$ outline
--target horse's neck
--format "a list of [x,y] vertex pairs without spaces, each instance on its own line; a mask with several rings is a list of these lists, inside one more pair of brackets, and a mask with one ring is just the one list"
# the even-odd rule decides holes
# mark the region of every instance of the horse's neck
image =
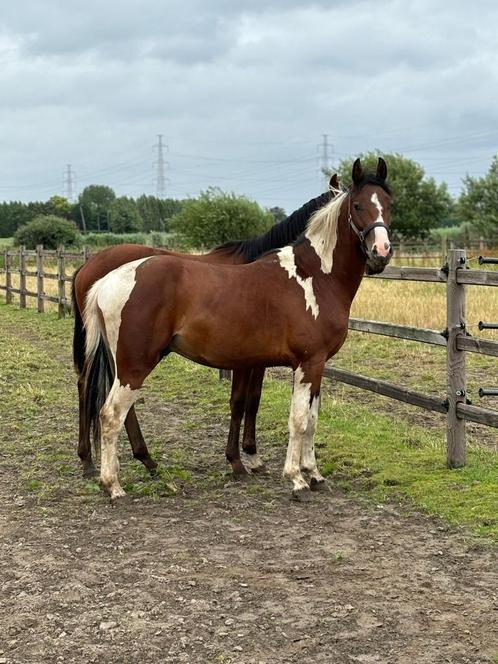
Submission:
[[327,267],[318,255],[310,242],[305,240],[294,247],[296,265],[304,276],[311,276],[316,284],[323,283],[324,287],[321,291],[331,298],[340,299],[342,303],[349,308],[360,285],[365,268],[365,260],[358,246],[358,240],[353,234],[349,226],[346,213],[341,213],[338,220],[337,233],[337,240],[333,254],[331,269],[327,272]]

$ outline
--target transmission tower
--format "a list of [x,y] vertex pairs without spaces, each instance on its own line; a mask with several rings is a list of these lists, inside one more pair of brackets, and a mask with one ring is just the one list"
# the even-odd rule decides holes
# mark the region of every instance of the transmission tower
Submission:
[[164,160],[164,151],[168,152],[168,146],[163,144],[162,140],[164,135],[160,134],[158,136],[158,142],[154,147],[157,151],[157,160],[154,164],[156,167],[156,194],[158,198],[165,198],[167,178],[165,176],[165,170],[169,167],[169,163]]
[[72,169],[71,164],[67,164],[66,169],[63,175],[63,184],[64,194],[68,201],[72,203],[73,199],[75,182],[75,175]]
[[332,169],[332,160],[333,146],[329,142],[329,138],[328,134],[322,134],[322,142],[317,146],[319,153],[320,175],[320,179],[324,178],[328,184],[329,177],[326,173]]

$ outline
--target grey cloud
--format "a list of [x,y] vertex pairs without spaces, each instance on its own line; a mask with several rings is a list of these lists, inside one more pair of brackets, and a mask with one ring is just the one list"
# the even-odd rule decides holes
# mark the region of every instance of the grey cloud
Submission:
[[[93,0],[83,3],[23,1],[2,11],[0,35],[0,138],[3,148],[0,163],[10,182],[23,179],[28,155],[34,184],[59,179],[60,166],[69,161],[89,175],[100,167],[141,154],[135,171],[130,167],[128,178],[138,183],[152,176],[150,144],[160,131],[170,145],[172,194],[194,193],[210,184],[222,184],[289,208],[314,195],[318,186],[316,144],[327,131],[335,145],[335,159],[364,149],[406,149],[444,177],[445,169],[455,188],[458,184],[458,167],[473,159],[482,170],[494,148],[491,137],[472,138],[477,128],[492,129],[497,123],[496,101],[498,52],[494,32],[498,11],[494,3],[485,1],[478,8],[460,0],[448,5],[428,1],[314,2],[274,0],[237,3],[228,0],[183,2]],[[461,135],[469,137],[466,142],[442,141],[446,136]],[[116,183],[123,180],[121,169],[115,172]]]

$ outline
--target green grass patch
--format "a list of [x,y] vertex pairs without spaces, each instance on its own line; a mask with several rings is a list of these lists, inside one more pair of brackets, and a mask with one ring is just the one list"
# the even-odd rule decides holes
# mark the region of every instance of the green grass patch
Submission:
[[[445,467],[444,428],[417,426],[400,416],[391,416],[354,399],[327,395],[325,389],[316,440],[320,466],[333,483],[348,491],[362,494],[378,502],[393,501],[406,503],[424,512],[441,517],[452,524],[465,526],[474,533],[498,541],[498,455],[495,450],[469,445],[468,464],[464,469],[450,470]],[[10,444],[5,450],[8,459],[20,463],[20,478],[26,490],[44,498],[63,494],[67,491],[88,498],[99,492],[98,483],[80,479],[76,450],[77,396],[70,358],[72,319],[59,320],[52,314],[41,315],[1,304],[0,309],[2,340],[0,347],[0,382],[2,386],[0,405],[0,426]],[[185,432],[207,431],[222,418],[228,424],[229,383],[218,381],[217,371],[193,364],[174,355],[167,358],[148,379],[143,392],[178,405],[178,426]],[[159,499],[174,494],[183,483],[194,482],[216,487],[224,481],[223,472],[206,464],[201,474],[189,467],[190,459],[180,445],[163,445],[162,440],[156,440],[145,430],[153,454],[163,459],[157,480],[150,480],[141,465],[134,462],[122,466],[123,485],[131,494]],[[289,382],[267,378],[263,394],[258,427],[262,454],[271,446],[277,447],[283,465],[287,440],[287,424],[291,391]],[[423,388],[429,373],[426,362],[420,373],[420,357],[413,355],[413,372]],[[220,455],[225,440],[216,440]],[[248,488],[248,493],[263,492],[262,488]],[[163,431],[168,432],[168,422],[165,418]],[[351,353],[363,354],[353,347]]]

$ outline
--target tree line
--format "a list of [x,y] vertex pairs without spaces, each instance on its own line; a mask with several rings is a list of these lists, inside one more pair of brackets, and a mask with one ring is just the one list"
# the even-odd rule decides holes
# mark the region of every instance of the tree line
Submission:
[[[198,247],[211,247],[231,239],[242,239],[264,231],[274,223],[285,218],[286,213],[280,206],[266,210],[245,197],[210,188],[194,199],[182,200],[143,195],[138,198],[118,197],[110,187],[103,185],[90,185],[83,190],[75,204],[60,196],[54,196],[45,202],[22,203],[17,201],[0,203],[0,237],[8,237],[17,234],[18,243],[35,242],[41,228],[48,229],[57,242],[70,227],[74,236],[68,237],[66,243],[77,242],[78,232],[104,231],[119,234],[127,233],[163,231],[175,233],[182,245]],[[498,156],[493,159],[488,172],[482,177],[466,176],[462,182],[462,192],[458,198],[452,198],[445,183],[437,184],[434,179],[428,176],[420,164],[397,153],[384,154],[389,168],[388,180],[393,191],[392,223],[394,236],[400,239],[421,240],[437,233],[492,238],[498,235]],[[349,186],[353,159],[343,159],[338,166],[338,172],[343,186]],[[365,168],[374,169],[380,152],[371,152],[360,155]],[[28,227],[32,222],[37,230],[36,235],[29,235]]]
[[168,231],[170,218],[179,212],[182,206],[182,200],[143,195],[136,199],[125,197],[117,197],[112,188],[104,185],[90,185],[83,190],[76,203],[71,203],[64,197],[55,195],[45,202],[32,202],[26,203],[15,201],[0,203],[0,237],[11,237],[22,226],[41,216],[54,216],[72,221],[80,231],[107,231],[117,233],[124,233],[160,231]]

